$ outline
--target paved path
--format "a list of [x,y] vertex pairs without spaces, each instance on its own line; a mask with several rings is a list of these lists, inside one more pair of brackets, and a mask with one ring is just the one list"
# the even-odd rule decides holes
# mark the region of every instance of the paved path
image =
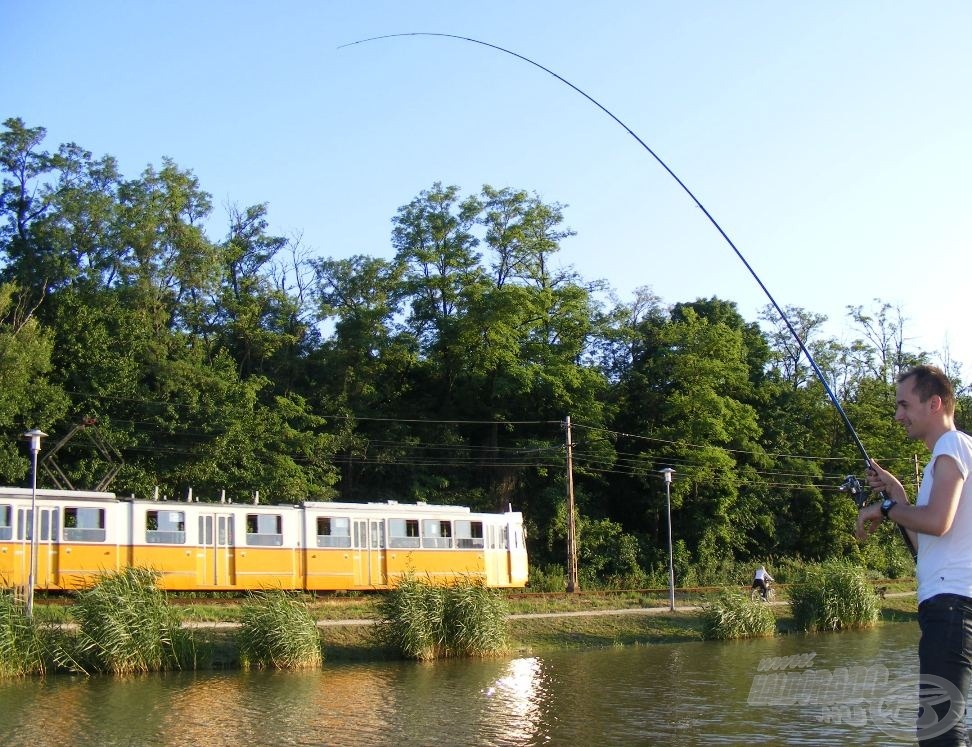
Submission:
[[[614,609],[601,609],[539,613],[528,613],[512,614],[508,616],[509,620],[578,617],[636,615],[654,615],[696,613],[701,610],[701,605],[676,605],[674,612],[668,607],[661,606]],[[182,627],[196,629],[232,630],[240,627],[240,623],[230,622],[186,621]],[[321,620],[316,623],[318,627],[362,626],[376,624],[376,620],[372,618]],[[914,596],[914,592],[894,592],[886,594],[887,598]],[[788,604],[786,600],[769,602],[770,606],[778,607]],[[76,624],[69,623],[58,626],[64,629],[73,629]]]

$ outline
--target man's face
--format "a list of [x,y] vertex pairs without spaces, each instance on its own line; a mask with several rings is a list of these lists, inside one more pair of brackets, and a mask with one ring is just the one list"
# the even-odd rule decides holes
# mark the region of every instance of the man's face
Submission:
[[897,385],[896,394],[897,405],[894,419],[903,426],[910,438],[921,440],[925,437],[930,425],[933,402],[940,399],[936,397],[931,397],[922,403],[914,389],[914,380],[912,376]]

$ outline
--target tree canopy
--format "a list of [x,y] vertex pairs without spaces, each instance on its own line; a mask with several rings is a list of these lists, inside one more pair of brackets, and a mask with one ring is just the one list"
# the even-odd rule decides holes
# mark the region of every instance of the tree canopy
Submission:
[[[629,301],[559,265],[555,255],[574,233],[565,226],[566,207],[520,189],[485,185],[474,195],[437,182],[406,201],[393,218],[389,245],[369,255],[315,256],[297,241],[273,234],[267,204],[227,208],[222,236],[212,237],[212,199],[192,172],[167,159],[129,180],[110,156],[96,158],[73,142],[45,151],[45,130],[11,117],[0,136],[0,480],[16,484],[29,470],[21,433],[37,426],[58,439],[85,418],[124,460],[111,488],[121,493],[246,498],[256,490],[269,500],[422,501],[524,511],[534,564],[563,562],[566,537],[566,418],[574,424],[571,443],[582,565],[608,577],[649,572],[663,561],[666,493],[659,469],[673,467],[672,524],[680,555],[702,565],[779,555],[818,558],[860,552],[850,533],[854,507],[838,488],[846,474],[862,473],[861,456],[812,370],[772,306],[749,322],[729,299],[707,298],[664,305],[647,284]],[[904,477],[924,450],[892,423],[894,378],[903,367],[930,359],[929,352],[908,349],[905,312],[875,299],[873,307],[849,306],[848,318],[860,334],[849,344],[822,336],[824,317],[801,307],[785,309],[870,452]],[[58,464],[80,488],[94,484],[106,468],[106,455],[80,438],[57,453]],[[958,419],[964,423],[970,403],[957,366],[949,364],[959,396]]]

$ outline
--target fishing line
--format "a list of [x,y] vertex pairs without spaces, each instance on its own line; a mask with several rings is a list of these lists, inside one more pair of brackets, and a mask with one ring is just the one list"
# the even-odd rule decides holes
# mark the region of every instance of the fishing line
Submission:
[[[655,151],[650,147],[624,122],[597,100],[580,88],[547,67],[521,54],[494,44],[466,36],[434,32],[408,32],[376,36],[341,45],[339,49],[375,41],[404,37],[435,37],[448,38],[472,43],[493,49],[521,60],[549,74],[585,98],[608,116],[628,133],[676,182],[702,212],[730,247],[762,290],[808,361],[830,400],[836,409],[853,441],[863,457],[868,469],[871,465],[871,460],[854,427],[815,360],[783,310],[750,264],[728,235],[696,196]],[[913,557],[917,554],[904,528],[897,525]],[[856,503],[861,506],[866,500],[866,492],[862,491],[852,492]]]

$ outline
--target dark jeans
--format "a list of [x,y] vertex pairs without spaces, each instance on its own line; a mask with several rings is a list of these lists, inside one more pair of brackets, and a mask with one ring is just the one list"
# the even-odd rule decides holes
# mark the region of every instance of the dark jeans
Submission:
[[[919,663],[921,679],[919,693],[919,715],[917,733],[920,745],[970,745],[966,729],[966,705],[972,673],[972,599],[952,594],[940,594],[921,603],[918,613],[921,636],[919,644]],[[941,678],[953,684],[944,695],[941,687],[936,686],[933,678]],[[952,727],[943,734],[939,734],[947,721]]]

